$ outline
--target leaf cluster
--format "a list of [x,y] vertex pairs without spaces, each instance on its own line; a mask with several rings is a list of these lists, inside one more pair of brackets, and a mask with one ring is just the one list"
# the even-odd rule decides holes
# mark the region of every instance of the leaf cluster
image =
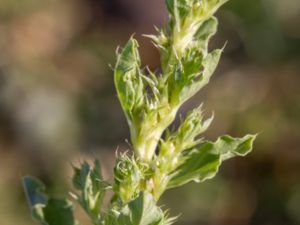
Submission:
[[[174,223],[176,218],[168,216],[167,212],[157,205],[157,201],[166,190],[183,185],[191,181],[202,182],[215,176],[222,162],[235,156],[245,156],[251,151],[256,135],[247,135],[241,138],[236,138],[226,135],[220,137],[215,141],[210,141],[201,136],[208,128],[214,118],[203,119],[202,105],[189,112],[177,128],[170,131],[169,127],[174,120],[180,107],[206,85],[209,81],[218,64],[223,49],[208,50],[208,45],[211,38],[217,31],[218,22],[214,14],[227,0],[165,0],[169,14],[169,22],[166,27],[157,30],[157,35],[147,35],[152,41],[160,53],[161,69],[159,73],[155,73],[147,68],[142,68],[137,42],[132,36],[122,50],[117,53],[117,60],[114,72],[114,82],[118,96],[129,126],[132,146],[132,154],[127,152],[117,155],[113,181],[109,183],[103,179],[98,160],[91,166],[85,162],[79,167],[74,167],[73,185],[76,191],[71,195],[85,211],[94,225],[169,225]],[[33,217],[43,225],[79,225],[73,215],[73,207],[71,201],[48,198],[44,193],[44,185],[33,177],[25,177],[23,181]],[[103,207],[104,197],[107,191],[112,192],[113,196],[107,207]]]

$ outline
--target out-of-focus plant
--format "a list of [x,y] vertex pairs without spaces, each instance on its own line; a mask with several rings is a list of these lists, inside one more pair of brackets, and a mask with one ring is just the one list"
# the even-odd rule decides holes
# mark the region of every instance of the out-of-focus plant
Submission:
[[[215,142],[209,141],[199,137],[209,126],[214,117],[204,120],[201,106],[197,107],[186,116],[176,130],[167,129],[174,120],[181,105],[197,93],[201,88],[207,84],[219,61],[222,49],[208,51],[208,42],[217,30],[217,20],[213,15],[226,0],[166,0],[170,19],[168,25],[155,35],[148,35],[160,52],[161,58],[161,74],[155,74],[147,68],[142,70],[137,41],[132,36],[123,49],[118,53],[114,76],[115,84],[120,102],[126,116],[130,129],[132,148],[132,153],[127,153],[118,154],[114,171],[114,181],[110,183],[103,180],[98,161],[92,166],[85,162],[78,168],[74,168],[73,184],[77,192],[71,194],[85,211],[94,225],[166,225],[173,224],[176,218],[168,217],[168,213],[158,206],[157,202],[166,190],[183,185],[191,181],[202,182],[215,176],[223,160],[236,156],[244,156],[251,151],[255,135],[247,135],[241,138],[234,138],[227,135],[219,137]],[[23,179],[25,190],[32,212],[33,217],[43,225],[74,225],[78,224],[73,215],[73,207],[71,201],[49,198],[44,193],[44,187],[42,183],[34,178],[28,176]],[[114,192],[108,207],[103,208],[103,198],[107,190]]]

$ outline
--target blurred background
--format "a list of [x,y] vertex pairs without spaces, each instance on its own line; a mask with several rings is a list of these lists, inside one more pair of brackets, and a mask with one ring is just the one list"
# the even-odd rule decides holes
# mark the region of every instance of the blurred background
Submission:
[[[127,125],[116,96],[113,84],[113,73],[110,64],[114,66],[116,46],[123,46],[133,32],[139,41],[143,64],[153,69],[159,67],[158,53],[149,40],[140,35],[154,33],[154,25],[160,27],[166,22],[167,16],[163,0],[142,1],[136,0],[1,0],[0,5],[0,219],[0,225],[33,224],[26,203],[20,180],[26,174],[37,176],[46,183],[49,193],[56,196],[67,196],[70,185],[71,164],[95,157],[101,159],[105,178],[111,179],[115,150],[128,147],[125,141],[129,136]],[[226,133],[235,136],[241,136],[247,133],[259,133],[253,152],[245,158],[233,159],[224,163],[217,178],[202,184],[192,184],[169,191],[163,197],[161,204],[171,208],[171,215],[182,213],[177,225],[300,225],[300,25],[300,0],[231,0],[217,15],[220,21],[219,31],[211,43],[211,48],[220,47],[227,43],[221,62],[211,82],[196,96],[181,108],[182,115],[202,101],[208,117],[214,110],[215,121],[205,136],[212,139]],[[90,224],[79,209],[78,214],[83,224]]]

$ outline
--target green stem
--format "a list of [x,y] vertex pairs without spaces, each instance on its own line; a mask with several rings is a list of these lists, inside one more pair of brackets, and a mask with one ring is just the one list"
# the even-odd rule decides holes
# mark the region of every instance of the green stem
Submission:
[[[140,130],[138,137],[133,141],[134,148],[136,152],[140,159],[146,162],[150,162],[152,160],[159,142],[164,131],[174,120],[177,112],[178,111],[178,107],[171,108],[167,106],[167,110],[163,109],[156,114],[150,118],[145,118]],[[156,118],[160,117],[160,119]]]

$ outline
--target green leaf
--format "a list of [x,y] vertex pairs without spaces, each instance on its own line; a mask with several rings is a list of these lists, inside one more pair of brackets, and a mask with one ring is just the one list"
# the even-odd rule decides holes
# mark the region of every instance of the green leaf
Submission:
[[144,192],[145,193],[140,193],[140,195],[136,199],[132,201],[122,210],[118,220],[119,225],[166,225],[163,223],[164,219],[164,214],[162,210],[157,206],[156,207],[156,202],[151,194]]
[[228,135],[227,135],[220,137],[215,144],[216,144],[216,148],[214,149],[214,153],[217,154],[221,154],[221,159],[224,160],[231,158],[235,156],[245,156],[252,150],[254,139],[255,141],[256,135],[246,135],[245,137],[241,138],[234,138]]
[[39,217],[43,217],[41,221],[42,223],[46,222],[49,225],[72,225],[77,224],[74,219],[73,212],[73,206],[71,202],[67,200],[57,199],[50,198],[46,206],[42,208],[42,215],[40,210],[39,212]]
[[211,52],[203,59],[202,64],[203,69],[201,77],[196,81],[189,87],[185,88],[181,95],[182,102],[192,97],[193,96],[201,89],[207,84],[208,84],[210,79],[214,72],[219,62],[222,51],[222,49],[217,49]]
[[109,185],[103,181],[101,174],[100,165],[98,160],[95,160],[93,168],[86,162],[83,163],[80,168],[74,167],[73,184],[76,189],[79,190],[80,194],[76,194],[72,193],[72,195],[79,203],[86,212],[91,218],[95,224],[98,224],[101,218],[101,209],[102,203],[106,189]]
[[43,193],[44,189],[44,185],[40,181],[35,178],[27,176],[22,179],[24,188],[32,214],[33,218],[35,219],[43,225],[78,225],[79,223],[74,219],[73,212],[73,206],[71,202],[67,200],[49,198]]
[[175,17],[178,22],[184,19],[185,17],[189,12],[194,0],[166,0],[167,10],[168,8],[169,13]]
[[[194,74],[184,74],[184,71],[181,72],[181,76],[188,77],[189,80],[181,85],[182,86],[179,93],[179,102],[183,103],[189,99],[193,96],[204,87],[208,83],[218,64],[222,51],[222,49],[216,49],[208,54],[207,56],[200,60],[200,59],[195,60],[192,64],[188,63],[191,61],[183,61],[183,68],[186,68],[190,67],[189,70],[186,69],[186,71],[190,71],[194,71]],[[202,68],[203,68],[202,74],[200,70],[198,74],[196,72],[197,67],[199,71],[201,67]],[[195,69],[191,70],[191,68]]]
[[214,17],[211,17],[202,24],[199,28],[194,36],[195,42],[196,40],[197,46],[198,48],[207,50],[208,41],[209,41],[212,36],[216,33],[218,24],[218,20]]
[[206,85],[209,81],[210,78],[214,72],[219,62],[221,54],[223,50],[224,49],[216,49],[211,52],[204,58],[203,63],[203,68],[204,68],[202,76],[201,84],[202,86]]
[[138,51],[138,43],[134,38],[130,38],[126,45],[122,51],[118,56],[117,62],[115,67],[114,78],[115,85],[121,105],[129,120],[133,119],[132,118],[132,112],[133,108],[137,108],[142,105],[144,93],[143,90],[144,89],[141,75],[140,66],[140,57]]
[[170,13],[172,14],[173,12],[174,4],[174,0],[166,0],[165,3],[166,1],[166,5],[169,12]]
[[25,176],[22,180],[23,186],[26,196],[28,202],[31,208],[32,206],[39,204],[46,204],[48,200],[48,197],[43,193],[45,189],[45,188],[44,184],[37,179],[33,177],[29,176]]
[[194,148],[186,153],[183,157],[185,158],[184,162],[173,172],[169,174],[170,180],[168,184],[168,188],[180,186],[191,181],[200,182],[213,178],[217,173],[222,161],[231,158],[235,156],[244,156],[249,153],[252,149],[253,142],[257,135],[247,135],[242,138],[233,138],[227,135],[221,137],[215,142],[206,142],[201,145],[197,148]]
[[175,105],[178,104],[182,104],[192,96],[191,91],[193,91],[193,85],[197,83],[197,78],[200,75],[203,61],[203,54],[196,49],[190,49],[185,52],[185,56],[178,60],[174,67],[173,72],[171,76],[169,76],[168,81],[169,95],[171,99],[171,103]]

